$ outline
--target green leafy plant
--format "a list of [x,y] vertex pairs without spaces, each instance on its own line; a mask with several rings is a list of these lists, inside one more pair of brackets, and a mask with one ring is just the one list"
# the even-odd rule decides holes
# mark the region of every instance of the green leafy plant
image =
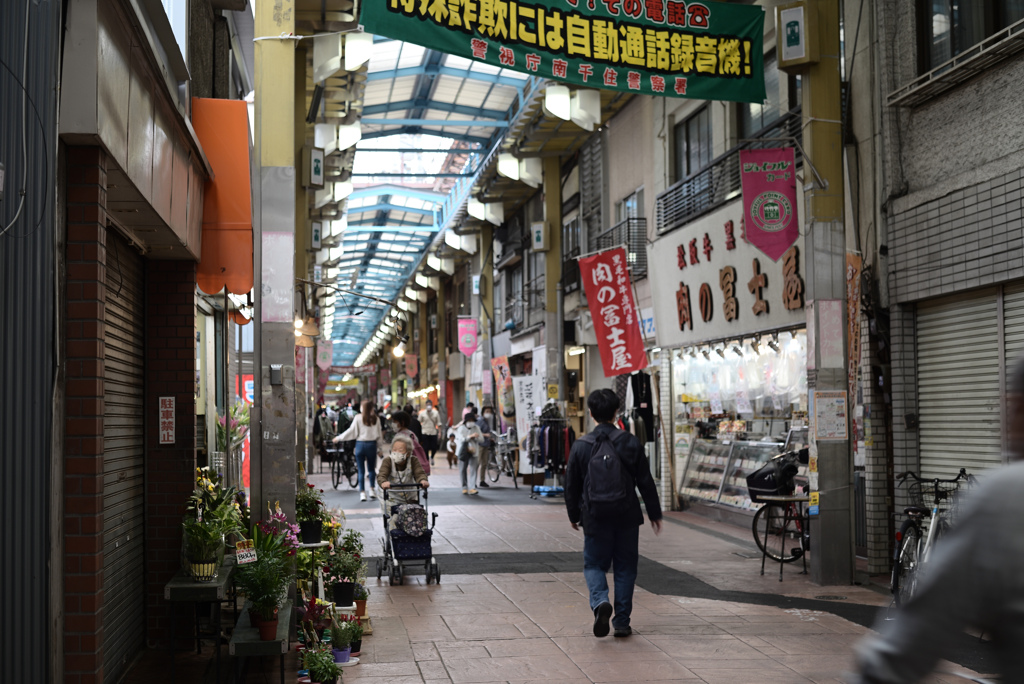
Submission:
[[354,600],[360,601],[360,600],[364,601],[369,599],[370,594],[370,590],[363,584],[361,583],[356,585],[354,595]]
[[330,521],[330,517],[327,511],[323,496],[323,489],[317,489],[313,484],[307,484],[307,486],[298,492],[296,498],[296,519],[299,523],[316,521],[324,523]]
[[331,645],[318,644],[303,650],[302,659],[304,668],[308,670],[310,680],[324,684],[332,683],[341,675],[341,669],[334,661]]
[[360,555],[349,553],[340,549],[330,551],[323,565],[324,582],[332,586],[346,582],[356,582],[365,577],[366,567],[365,563]]
[[344,619],[344,616],[337,616],[331,623],[330,629],[331,641],[333,648],[341,650],[349,646],[353,640],[352,636],[352,632],[349,621]]
[[207,562],[215,560],[222,556],[226,537],[241,532],[241,517],[236,503],[229,499],[222,499],[219,505],[215,508],[204,511],[201,507],[197,509],[197,516],[187,515],[183,523],[184,547],[186,557],[191,560]]
[[273,556],[282,558],[295,556],[299,546],[298,534],[299,530],[298,526],[287,522],[286,517],[278,505],[272,510],[268,502],[269,519],[259,523],[252,528],[251,537],[258,556]]
[[245,595],[250,603],[250,611],[262,620],[273,620],[277,610],[282,604],[292,577],[288,562],[283,557],[271,555],[261,557],[257,555],[257,561],[239,566],[236,582],[238,587]]
[[345,531],[337,546],[342,550],[354,555],[362,556],[364,552],[363,534],[353,529],[350,529]]

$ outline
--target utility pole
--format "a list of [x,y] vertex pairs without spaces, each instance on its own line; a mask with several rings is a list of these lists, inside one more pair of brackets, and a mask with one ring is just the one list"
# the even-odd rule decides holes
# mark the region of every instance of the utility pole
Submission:
[[[491,386],[493,388],[494,383],[483,382],[483,376],[491,375],[492,339],[494,334],[493,259],[493,228],[490,223],[485,222],[481,229],[479,250],[480,260],[480,269],[479,284],[480,290],[479,301],[481,305],[483,316],[481,328],[480,343],[483,353],[481,368],[482,375],[481,380],[483,387]],[[491,393],[483,392],[482,406],[488,404],[496,406],[493,389]]]
[[561,190],[561,162],[559,157],[546,157],[543,161],[543,179],[545,227],[548,232],[548,250],[545,256],[545,346],[547,355],[545,371],[545,385],[556,385],[559,389],[557,399],[564,399],[564,358],[563,324],[560,299],[561,295],[562,259],[561,239],[562,235],[561,216],[562,203]]
[[[807,0],[808,11],[817,13],[818,35],[807,36],[818,43],[819,61],[808,66],[802,85],[803,146],[807,156],[805,163],[812,163],[826,184],[824,189],[816,182],[805,187],[805,246],[804,265],[808,314],[808,347],[814,351],[808,359],[808,384],[812,445],[816,446],[818,474],[819,515],[812,517],[811,575],[813,583],[825,585],[851,584],[853,580],[853,473],[849,440],[814,441],[815,392],[826,391],[848,393],[846,339],[849,322],[845,320],[846,307],[843,148],[840,57],[840,4],[832,0]],[[837,314],[841,333],[842,363],[822,356],[823,347],[835,347],[836,340],[823,338],[835,335]]]
[[[257,277],[254,352],[255,393],[251,429],[251,503],[254,521],[263,518],[268,503],[278,502],[289,517],[294,515],[296,473],[295,454],[296,431],[294,329],[294,261],[297,206],[296,167],[296,137],[287,133],[297,131],[295,97],[304,101],[305,78],[297,79],[296,42],[273,37],[295,34],[296,0],[279,0],[275,3],[257,3],[254,32],[259,39],[255,44],[255,152],[259,165],[258,194],[254,216],[254,254]],[[292,97],[282,97],[281,93],[292,93]]]

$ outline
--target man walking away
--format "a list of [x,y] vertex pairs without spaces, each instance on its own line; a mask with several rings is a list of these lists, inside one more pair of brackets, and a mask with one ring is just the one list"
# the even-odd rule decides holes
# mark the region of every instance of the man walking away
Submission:
[[607,571],[613,567],[615,596],[614,617],[611,621],[616,638],[631,635],[630,617],[639,556],[639,529],[645,521],[634,489],[639,489],[655,534],[660,534],[662,514],[656,488],[642,445],[636,437],[612,426],[620,404],[617,396],[611,389],[601,389],[590,393],[587,403],[590,414],[597,424],[593,431],[576,441],[571,450],[566,475],[565,502],[572,529],[584,528],[584,574],[590,594],[590,604],[595,616],[593,632],[596,637],[608,636],[613,607],[608,600]]

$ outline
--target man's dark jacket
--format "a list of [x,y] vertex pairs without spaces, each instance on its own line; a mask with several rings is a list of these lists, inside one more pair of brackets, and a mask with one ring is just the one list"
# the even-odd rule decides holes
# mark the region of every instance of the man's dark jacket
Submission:
[[[584,500],[584,483],[589,467],[589,461],[598,444],[589,444],[582,440],[577,440],[571,450],[566,474],[565,501],[569,519],[573,523],[582,523],[585,534],[598,534],[604,529],[643,525],[644,519],[638,499],[632,500],[628,514],[612,520],[595,520],[588,516]],[[660,520],[662,516],[657,489],[641,444],[635,436],[615,428],[611,424],[601,423],[589,434],[595,437],[600,434],[611,435],[612,443],[627,472],[633,476],[635,486],[639,489],[649,516],[653,520]]]

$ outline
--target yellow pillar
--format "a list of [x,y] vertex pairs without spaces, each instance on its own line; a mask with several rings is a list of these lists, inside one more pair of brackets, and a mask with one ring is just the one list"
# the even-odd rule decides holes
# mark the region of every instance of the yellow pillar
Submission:
[[558,386],[558,399],[564,399],[564,362],[563,319],[561,309],[562,250],[561,245],[562,229],[561,165],[559,157],[546,157],[543,162],[543,174],[546,229],[548,233],[548,250],[545,256],[545,310],[546,384]]

